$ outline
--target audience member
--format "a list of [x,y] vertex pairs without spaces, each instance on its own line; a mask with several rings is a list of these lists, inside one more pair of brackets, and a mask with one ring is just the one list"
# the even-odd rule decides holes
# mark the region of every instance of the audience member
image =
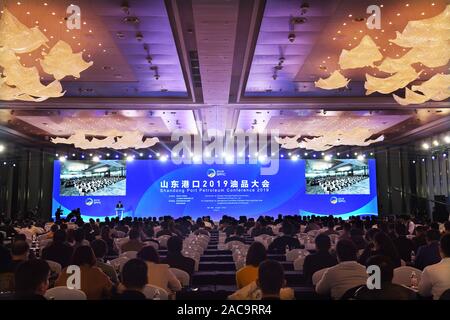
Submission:
[[26,261],[17,266],[15,273],[15,288],[14,299],[19,300],[45,300],[44,295],[49,286],[50,267],[45,260],[36,259],[32,260]]
[[273,241],[269,246],[269,251],[278,251],[285,252],[286,248],[289,248],[289,250],[297,248],[300,248],[300,244],[299,240],[295,237],[294,236],[294,232],[293,227],[290,222],[289,222],[285,220],[282,225],[283,233],[283,235],[276,237]]
[[426,244],[418,248],[415,261],[415,267],[421,270],[430,265],[438,263],[441,259],[439,245],[440,233],[436,230],[431,229],[426,232]]
[[96,258],[96,266],[99,268],[108,276],[112,283],[116,284],[119,282],[118,279],[116,271],[112,265],[105,263],[104,258],[108,249],[106,242],[102,239],[96,239],[91,243],[91,247],[93,251]]
[[195,262],[192,258],[186,257],[182,253],[183,241],[180,237],[176,236],[172,236],[167,242],[167,256],[162,261],[162,263],[167,264],[172,268],[176,268],[184,271],[188,273],[191,277],[195,270]]
[[121,246],[121,250],[123,254],[123,252],[132,251],[137,251],[141,250],[144,246],[140,239],[140,234],[138,229],[132,228],[129,233],[129,241],[128,241]]
[[284,287],[286,282],[283,268],[281,264],[277,261],[271,260],[266,260],[259,264],[257,284],[261,291],[262,296],[260,300],[280,300],[280,290]]
[[366,283],[368,275],[367,275],[365,267],[357,262],[357,251],[356,247],[352,241],[347,239],[343,239],[338,241],[336,248],[337,257],[339,263],[335,266],[329,268],[323,275],[316,286],[316,293],[323,295],[329,295],[334,299],[339,299],[349,290]]
[[331,255],[329,251],[331,247],[331,242],[329,236],[324,233],[318,235],[315,239],[316,252],[312,254],[306,256],[304,261],[303,268],[303,273],[306,285],[312,285],[312,275],[317,271],[337,265],[337,260],[335,256]]
[[159,264],[159,257],[157,251],[151,246],[146,246],[141,249],[138,253],[137,257],[142,260],[146,262],[148,271],[147,273],[148,277],[148,284],[154,285],[159,287],[165,290],[169,293],[181,290],[181,283],[176,277],[170,270],[168,264]]
[[258,242],[253,242],[249,248],[247,253],[246,260],[246,266],[238,270],[236,274],[236,278],[237,288],[239,289],[244,287],[256,280],[258,276],[258,270],[259,266],[262,261],[266,260],[267,256],[266,249],[262,243]]
[[139,259],[131,259],[125,263],[122,269],[122,282],[123,290],[119,294],[115,296],[115,299],[120,300],[145,300],[146,298],[143,292],[145,287],[147,283],[147,276],[148,272],[147,268],[147,264],[143,261]]
[[440,252],[442,259],[439,263],[426,266],[422,274],[421,278],[421,282],[419,284],[419,294],[426,297],[431,296],[436,300],[440,298],[445,291],[450,289],[450,234],[445,234],[440,241]]
[[[80,246],[75,249],[71,264],[76,265],[80,267],[80,281],[81,289],[86,295],[89,300],[98,300],[110,296],[112,287],[112,283],[106,274],[101,269],[96,266],[96,258],[90,246]],[[67,286],[67,281],[71,273],[68,273],[67,268],[64,268],[55,283],[56,286]]]
[[381,275],[380,288],[369,289],[367,285],[364,285],[355,292],[355,299],[360,300],[413,300],[417,299],[416,293],[412,290],[404,286],[392,283],[394,272],[394,265],[389,257],[381,255],[377,255],[369,258],[366,264],[380,267]]
[[72,257],[74,249],[70,245],[66,243],[66,232],[63,230],[57,230],[53,236],[53,241],[42,250],[42,259],[54,261],[60,264],[64,268],[70,264]]

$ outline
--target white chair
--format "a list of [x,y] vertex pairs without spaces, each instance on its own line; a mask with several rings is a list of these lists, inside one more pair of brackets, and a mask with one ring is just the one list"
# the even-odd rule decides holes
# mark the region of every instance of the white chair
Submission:
[[235,246],[240,247],[245,245],[245,244],[239,241],[231,241],[226,244],[228,250],[232,250],[233,246]]
[[144,242],[144,245],[148,246],[152,246],[154,249],[158,251],[159,250],[159,246],[158,243],[157,243],[153,241],[148,241]]
[[291,249],[293,250],[289,250],[286,254],[286,261],[290,262],[295,261],[298,257],[303,256],[305,256],[310,253],[306,250],[302,249]]
[[119,257],[124,257],[128,259],[135,259],[137,257],[137,253],[139,252],[136,251],[129,251],[121,253]]
[[125,257],[119,257],[115,259],[109,261],[109,265],[110,263],[114,268],[114,269],[119,271],[120,272],[121,272],[124,265],[129,259]]
[[168,300],[168,295],[167,291],[162,288],[153,285],[147,284],[144,289],[143,292],[147,299],[154,300]]
[[60,286],[48,289],[44,295],[46,299],[51,300],[87,300],[87,296],[86,295],[83,291],[75,289],[70,289],[64,286]]
[[175,276],[180,282],[183,287],[186,287],[190,285],[190,278],[189,274],[185,271],[177,268],[169,268],[169,269]]
[[402,266],[395,269],[394,270],[394,276],[392,282],[396,284],[407,286],[411,286],[411,276],[414,271],[417,277],[418,283],[420,283],[422,272],[422,271],[413,267],[409,266]]
[[245,257],[241,257],[240,259],[235,260],[235,264],[236,270],[240,270],[241,268],[245,267],[246,260]]
[[319,230],[312,230],[308,232],[307,231],[307,235],[314,238],[322,231]]
[[124,238],[126,235],[126,233],[122,231],[116,230],[112,233],[118,238]]
[[46,260],[49,266],[51,271],[56,274],[59,275],[61,273],[62,267],[60,263],[50,260]]
[[337,243],[339,239],[339,235],[335,234],[331,234],[329,235],[331,243],[331,244],[335,244]]
[[117,250],[117,251],[120,255],[121,251],[121,249],[122,245],[129,241],[129,237],[124,237],[126,238],[115,238],[114,241],[114,245]]
[[167,244],[168,238],[169,240],[171,236],[167,235],[164,235],[159,237],[158,236],[157,241],[158,241],[161,248],[167,248]]
[[302,256],[298,257],[298,258],[294,260],[293,264],[294,270],[298,271],[302,271],[303,269],[304,262],[305,258],[305,256]]
[[319,270],[315,272],[312,276],[312,283],[314,287],[320,280],[321,280],[323,275],[329,268],[326,268]]

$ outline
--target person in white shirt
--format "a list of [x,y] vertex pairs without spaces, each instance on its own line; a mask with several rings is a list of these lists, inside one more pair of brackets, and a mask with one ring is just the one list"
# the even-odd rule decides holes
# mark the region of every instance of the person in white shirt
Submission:
[[330,295],[334,299],[339,299],[350,289],[366,284],[368,275],[365,267],[357,262],[357,249],[354,243],[350,240],[346,239],[342,239],[337,243],[336,250],[339,263],[337,265],[330,268],[324,273],[321,279],[317,284],[315,289],[318,294],[323,295]]
[[446,234],[441,238],[440,245],[440,251],[442,259],[440,262],[426,267],[423,271],[419,285],[419,294],[424,297],[431,296],[436,300],[440,298],[440,297],[446,290],[450,289],[450,234]]

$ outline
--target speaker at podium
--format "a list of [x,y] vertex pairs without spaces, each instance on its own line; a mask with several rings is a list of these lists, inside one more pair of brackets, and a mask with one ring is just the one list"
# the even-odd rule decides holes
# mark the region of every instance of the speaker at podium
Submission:
[[123,217],[124,212],[124,208],[122,203],[123,202],[119,201],[116,206],[115,210],[116,216],[117,218],[122,219]]

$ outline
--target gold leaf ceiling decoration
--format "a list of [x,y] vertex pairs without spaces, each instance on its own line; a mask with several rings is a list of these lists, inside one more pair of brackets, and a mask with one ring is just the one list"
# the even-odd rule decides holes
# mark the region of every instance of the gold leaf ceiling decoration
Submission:
[[12,50],[16,53],[28,53],[37,49],[50,40],[41,32],[37,26],[30,29],[20,22],[5,8],[0,20],[0,47],[8,48]]
[[421,92],[430,99],[436,101],[441,101],[446,99],[450,97],[450,74],[436,74],[431,78],[420,85],[414,85],[410,88],[414,91],[419,91]]
[[65,93],[59,80],[67,76],[79,77],[81,72],[92,66],[93,62],[85,62],[82,58],[82,53],[73,53],[72,49],[69,44],[62,41],[58,41],[40,63],[45,72],[54,76],[55,80],[47,85],[41,83],[38,69],[35,66],[31,67],[26,67],[21,64],[20,58],[17,54],[29,53],[46,44],[49,40],[40,32],[39,27],[29,28],[21,23],[5,8],[0,19],[0,66],[2,70],[0,85],[0,99],[5,100],[16,100],[40,102],[50,98],[62,97]]
[[[388,41],[401,47],[410,49],[402,57],[398,58],[385,57],[379,65],[375,66],[374,62],[380,61],[383,57],[374,41],[367,35],[363,37],[359,45],[351,50],[342,49],[339,59],[339,64],[342,70],[367,67],[373,67],[383,72],[391,74],[389,77],[379,78],[366,74],[365,86],[367,95],[377,92],[388,94],[405,87],[405,99],[394,94],[393,98],[401,105],[420,104],[430,100],[441,101],[450,98],[449,75],[437,74],[420,85],[413,85],[410,90],[405,86],[419,78],[422,71],[417,72],[413,65],[418,65],[430,68],[436,68],[448,65],[450,58],[450,5],[447,5],[443,12],[431,18],[413,21],[409,21],[402,32],[396,31],[396,38]],[[338,88],[330,83],[336,78],[342,82],[342,79],[337,78],[335,73],[340,74],[337,69],[328,79],[320,79],[315,82],[316,87],[329,90]]]
[[50,142],[57,144],[72,144],[77,148],[85,150],[90,150],[104,148],[108,148],[118,150],[131,149],[143,149],[151,147],[158,143],[159,141],[158,137],[150,138],[145,138],[141,132],[137,131],[132,131],[120,132],[116,130],[113,130],[100,135],[104,137],[100,139],[94,137],[90,140],[86,139],[87,132],[81,131],[76,132],[68,138],[52,138]]
[[330,90],[346,87],[350,80],[346,78],[337,70],[335,70],[328,78],[324,79],[320,78],[319,80],[315,82],[315,86],[323,89]]
[[[76,78],[80,78],[80,72],[81,72],[92,66],[93,62],[85,62],[82,58],[82,53],[73,54],[72,49],[69,44],[61,40],[55,44],[48,54],[46,54],[44,60],[40,60],[40,63],[44,71],[45,72],[54,76],[55,79],[60,80],[65,77],[70,75]],[[60,61],[65,61],[65,65],[61,65]]]
[[417,93],[407,88],[405,88],[405,98],[402,98],[394,94],[393,95],[393,96],[397,103],[404,106],[406,105],[413,104],[420,104],[425,102],[429,100],[427,96]]
[[444,42],[450,40],[450,5],[447,5],[445,10],[437,16],[431,18],[413,21],[408,22],[402,33],[396,32],[397,38],[389,41],[398,45],[399,46],[408,48],[419,47],[428,47],[440,46]]
[[339,65],[342,70],[349,69],[368,67],[373,67],[375,61],[380,61],[383,57],[376,44],[369,35],[365,35],[361,40],[361,42],[354,48],[350,50],[343,49],[339,58]]
[[375,92],[379,92],[384,94],[388,94],[393,92],[404,87],[416,79],[417,79],[420,74],[421,73],[417,73],[413,67],[409,66],[409,68],[402,70],[389,77],[385,78],[380,78],[376,77],[366,74],[366,80],[365,84],[366,96]]

